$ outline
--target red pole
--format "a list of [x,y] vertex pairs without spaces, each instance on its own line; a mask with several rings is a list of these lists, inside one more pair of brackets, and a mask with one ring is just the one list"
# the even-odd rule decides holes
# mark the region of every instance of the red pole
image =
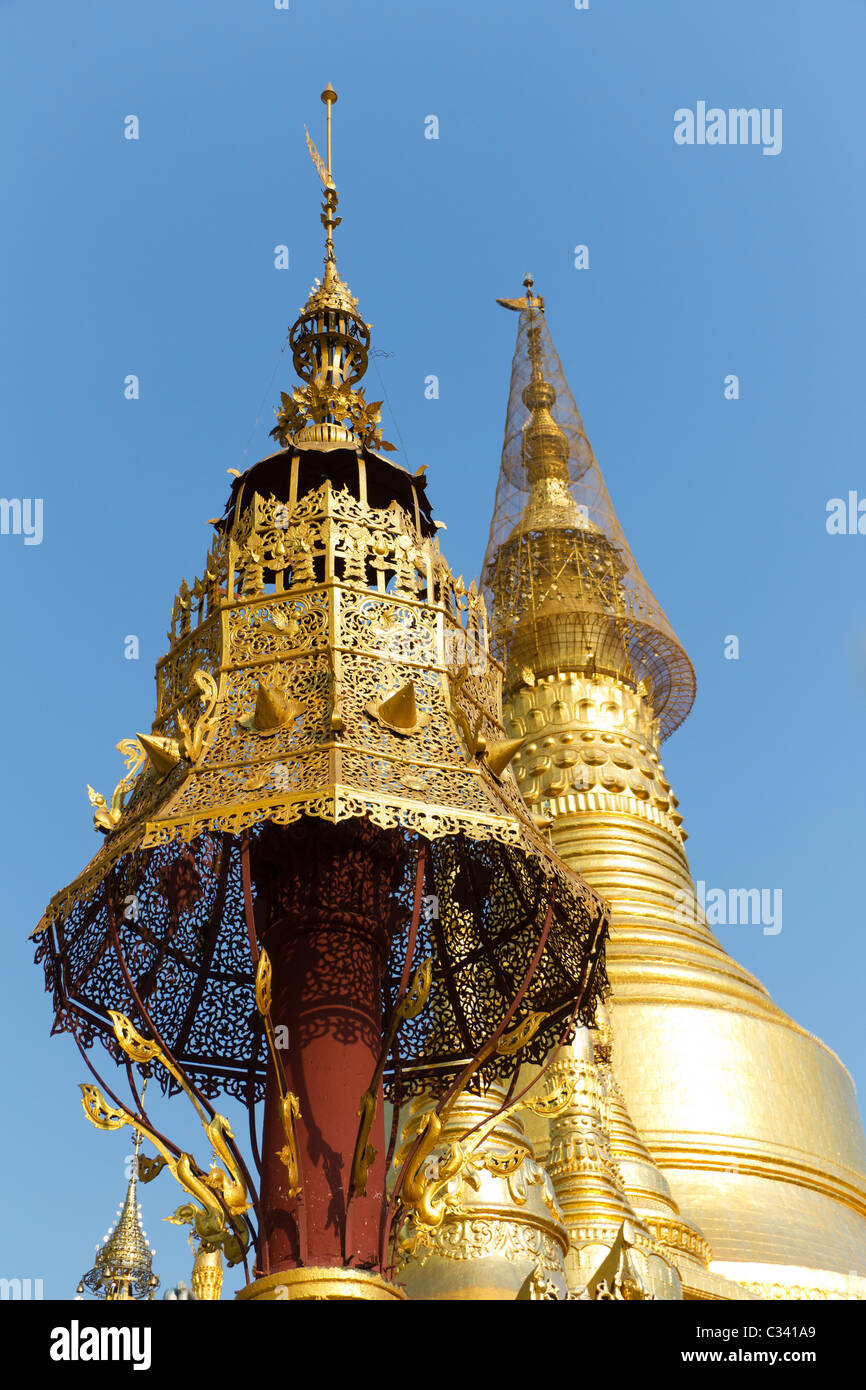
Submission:
[[380,1226],[385,1184],[384,1122],[381,1096],[370,1140],[378,1153],[368,1173],[366,1196],[354,1195],[346,1216],[352,1162],[359,1125],[358,1109],[378,1060],[382,1038],[382,985],[391,916],[391,894],[403,863],[401,839],[359,820],[335,826],[307,821],[302,827],[272,828],[253,849],[253,874],[258,890],[257,915],[272,968],[272,1019],[290,1090],[299,1098],[300,1116],[295,1123],[301,1190],[297,1199],[287,1197],[288,1172],[278,1154],[285,1144],[276,1078],[268,1072],[263,1133],[261,1203],[271,1273],[300,1266],[330,1268],[347,1264],[378,1271]]

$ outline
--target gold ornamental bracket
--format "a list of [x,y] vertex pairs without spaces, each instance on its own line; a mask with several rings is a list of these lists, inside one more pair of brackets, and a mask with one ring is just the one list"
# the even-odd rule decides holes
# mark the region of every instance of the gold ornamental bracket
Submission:
[[194,1201],[180,1205],[167,1220],[173,1224],[189,1224],[204,1249],[223,1249],[230,1266],[243,1260],[250,1241],[250,1231],[243,1214],[251,1207],[243,1174],[231,1146],[234,1136],[228,1119],[218,1113],[209,1119],[178,1067],[156,1042],[139,1034],[129,1019],[118,1011],[109,1010],[115,1037],[122,1051],[131,1060],[143,1066],[155,1062],[167,1070],[191,1101],[202,1124],[213,1152],[210,1172],[205,1172],[188,1152],[174,1153],[165,1141],[145,1120],[124,1108],[109,1105],[96,1085],[81,1084],[83,1110],[90,1122],[103,1131],[114,1131],[127,1124],[154,1145],[159,1155],[157,1160],[139,1159],[139,1172],[142,1182],[152,1181],[165,1166]]
[[139,739],[123,739],[115,746],[124,756],[127,773],[116,785],[109,807],[104,796],[98,793],[88,784],[87,789],[90,803],[94,808],[94,827],[107,835],[118,826],[120,821],[128,792],[146,757],[146,752]]
[[[492,1153],[479,1162],[478,1152],[496,1128],[523,1109],[548,1120],[560,1115],[572,1101],[576,1082],[567,1078],[542,1093],[535,1090],[543,1070],[525,1094],[481,1124],[450,1143],[443,1157],[437,1161],[434,1157],[446,1122],[465,1091],[465,1086],[457,1090],[440,1115],[435,1109],[425,1111],[410,1120],[404,1130],[402,1144],[395,1157],[395,1163],[405,1162],[406,1166],[400,1190],[401,1200],[407,1216],[415,1223],[415,1237],[404,1248],[404,1253],[411,1253],[417,1243],[426,1239],[425,1231],[439,1226],[459,1199],[453,1188],[463,1180],[477,1187],[479,1166],[506,1178],[518,1170],[526,1156],[526,1152],[515,1147],[501,1154]],[[532,1012],[503,1034],[495,1048],[506,1055],[516,1055],[535,1035],[547,1015]]]
[[289,1091],[282,1062],[276,1044],[275,1032],[271,1017],[271,991],[272,969],[267,951],[261,949],[256,972],[255,989],[256,1007],[263,1021],[268,1047],[280,1094],[280,1112],[286,1143],[277,1153],[286,1168],[288,1176],[287,1194],[289,1198],[297,1198],[302,1190],[297,1145],[294,1122],[301,1115],[298,1097]]
[[379,1089],[385,1065],[398,1030],[402,1023],[416,1018],[427,1004],[432,984],[433,960],[429,957],[416,970],[403,997],[391,1016],[372,1083],[362,1097],[358,1115],[361,1121],[353,1158],[352,1173],[352,1191],[354,1195],[365,1196],[369,1170],[377,1155],[377,1150],[368,1143],[377,1110]]

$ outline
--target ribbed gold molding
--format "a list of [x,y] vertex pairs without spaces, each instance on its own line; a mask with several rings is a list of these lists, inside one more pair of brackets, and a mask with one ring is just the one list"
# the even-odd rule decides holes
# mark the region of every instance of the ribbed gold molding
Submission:
[[221,1250],[199,1250],[194,1261],[191,1279],[192,1292],[199,1301],[218,1301],[221,1297],[224,1275]]
[[377,1274],[357,1269],[339,1268],[304,1268],[282,1271],[260,1278],[239,1290],[236,1296],[238,1300],[257,1301],[289,1300],[294,1301],[383,1301],[406,1300],[407,1292]]
[[[506,712],[507,733],[530,735],[514,770],[535,811],[552,818],[550,836],[557,852],[611,902],[614,929],[608,953],[617,1048],[616,1071],[634,1126],[668,1179],[681,1215],[697,1224],[713,1250],[712,1272],[737,1270],[748,1284],[821,1289],[834,1298],[838,1279],[866,1277],[866,1146],[851,1079],[835,1053],[778,1009],[763,986],[725,951],[695,904],[696,894],[685,853],[676,802],[658,758],[652,716],[644,701],[615,682],[564,674],[518,690]],[[729,928],[732,933],[762,930],[756,925]]]
[[657,1243],[673,1258],[683,1279],[687,1280],[690,1264],[705,1270],[709,1267],[712,1254],[711,1248],[699,1230],[681,1216],[666,1178],[637,1132],[615,1075],[613,1062],[614,1038],[607,1010],[600,1005],[597,1028],[594,1032],[594,1053],[605,1096],[605,1118],[612,1156],[617,1165],[624,1190],[633,1208]]
[[866,1279],[854,1275],[846,1276],[827,1270],[818,1270],[802,1267],[788,1267],[782,1271],[775,1265],[740,1264],[720,1261],[713,1269],[731,1279],[735,1279],[754,1295],[763,1300],[846,1301],[866,1301]]

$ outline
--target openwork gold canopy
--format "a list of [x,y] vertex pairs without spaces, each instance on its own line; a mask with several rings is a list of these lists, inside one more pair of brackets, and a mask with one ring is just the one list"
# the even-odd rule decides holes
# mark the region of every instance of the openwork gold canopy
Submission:
[[[359,818],[405,841],[405,874],[391,905],[395,973],[402,969],[418,842],[429,844],[425,892],[436,903],[419,928],[434,960],[431,1006],[404,1034],[403,1077],[425,1072],[425,1057],[445,1073],[487,1040],[511,1003],[550,911],[545,959],[526,998],[526,1010],[544,1016],[529,1051],[542,1056],[581,994],[581,1014],[592,1018],[607,917],[602,901],[558,860],[523,804],[507,763],[519,744],[505,738],[500,709],[501,668],[488,656],[484,603],[474,587],[454,578],[442,557],[420,484],[395,465],[365,454],[329,452],[329,477],[320,483],[322,454],[291,450],[261,463],[237,486],[200,580],[182,586],[174,602],[170,650],[157,666],[158,704],[152,731],[119,744],[129,769],[109,801],[93,792],[95,825],[106,835],[102,848],[78,879],[54,898],[41,925],[42,952],[57,1005],[57,1027],[75,1027],[87,1042],[98,1032],[117,1051],[106,1017],[109,1006],[136,1018],[145,1003],[161,1035],[206,1087],[226,1086],[243,1096],[260,1085],[264,1056],[248,1022],[252,1014],[252,965],[243,914],[242,853],[246,835],[315,818],[335,824]],[[282,482],[275,496],[254,491],[256,473]],[[369,493],[388,490],[390,505],[372,506]],[[513,1069],[513,1060],[500,1055],[487,1070]]]
[[564,672],[615,677],[646,696],[659,723],[660,738],[665,738],[686,718],[695,697],[693,666],[637,566],[618,521],[546,324],[543,299],[532,295],[532,279],[527,277],[525,298],[498,301],[520,313],[509,395],[503,451],[492,524],[483,567],[483,588],[489,603],[492,647],[506,665],[506,689],[515,690],[527,669],[539,677]]
[[[236,478],[199,579],[181,584],[173,603],[168,653],[157,664],[157,708],[150,730],[120,741],[126,769],[110,797],[88,787],[101,849],[75,881],[53,898],[36,933],[58,1031],[72,1031],[83,1052],[98,1038],[127,1073],[131,1105],[87,1082],[82,1108],[100,1130],[131,1126],[158,1149],[144,1180],[167,1168],[191,1197],[169,1219],[192,1226],[202,1259],[254,1266],[258,1298],[274,1272],[357,1263],[352,1277],[379,1279],[399,1213],[429,1211],[427,1159],[463,1092],[515,1081],[521,1064],[543,1061],[593,1016],[603,987],[608,907],[554,852],[523,803],[509,765],[524,741],[506,736],[501,709],[502,669],[489,652],[485,602],[444,561],[423,480],[383,457],[378,402],[368,404],[357,384],[365,372],[370,333],[335,265],[336,197],[331,167],[332,89],[327,87],[328,164],[307,139],[324,187],[325,271],[289,334],[302,387],[283,397],[273,434],[283,447]],[[209,1172],[155,1128],[137,1095],[134,1067],[190,1099],[216,1156]],[[421,1090],[436,1100],[388,1195],[380,1099],[384,1090],[398,1108]],[[225,1090],[248,1108],[257,1186],[226,1121],[208,1100]],[[256,1136],[255,1105],[264,1099],[261,1146]]]
[[[105,841],[85,871],[53,899],[37,932],[58,1030],[72,1030],[83,1048],[99,1037],[120,1064],[131,1057],[156,1072],[164,1086],[210,1097],[225,1089],[250,1106],[264,1093],[267,1069],[266,1031],[254,984],[264,936],[277,946],[318,921],[338,919],[347,935],[338,959],[317,962],[330,988],[351,992],[355,939],[363,922],[374,922],[383,961],[369,1016],[383,1019],[377,1073],[395,1097],[512,1077],[521,1062],[540,1061],[581,1022],[591,1022],[604,977],[607,905],[554,854],[521,799],[509,765],[523,740],[506,738],[501,711],[501,668],[489,654],[486,609],[475,585],[454,578],[441,553],[424,482],[378,453],[378,403],[368,407],[353,386],[365,368],[367,338],[335,265],[332,234],[337,222],[329,137],[327,167],[309,142],[325,188],[326,270],[290,335],[304,386],[284,401],[275,433],[286,445],[236,479],[199,579],[182,582],[173,603],[168,652],[157,665],[157,709],[151,728],[119,743],[126,769],[110,797],[89,788],[95,826]],[[128,1123],[129,1115],[93,1101],[94,1123]],[[123,1045],[128,1031],[150,1041],[142,1052]],[[410,978],[426,982],[409,1009]]]

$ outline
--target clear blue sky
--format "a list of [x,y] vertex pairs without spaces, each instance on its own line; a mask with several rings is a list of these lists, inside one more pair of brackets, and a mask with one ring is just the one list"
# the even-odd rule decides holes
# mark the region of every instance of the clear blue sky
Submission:
[[[632,550],[698,669],[698,702],[665,751],[666,769],[682,803],[694,876],[712,885],[783,889],[783,932],[766,937],[756,925],[718,929],[721,938],[797,1020],[834,1047],[866,1090],[862,1005],[866,654],[866,537],[826,534],[827,499],[866,491],[861,407],[864,370],[864,6],[857,0],[730,0],[722,6],[685,0],[547,0],[543,3],[295,0],[282,12],[269,0],[153,0],[147,5],[0,2],[0,96],[7,209],[0,232],[3,291],[2,496],[44,499],[43,543],[0,534],[3,613],[3,891],[6,962],[2,973],[3,1277],[43,1277],[47,1297],[69,1296],[122,1196],[128,1139],[93,1131],[77,1103],[83,1069],[70,1039],[49,1037],[50,1008],[26,938],[48,899],[97,849],[85,784],[110,792],[123,768],[114,744],[149,724],[172,599],[181,575],[197,574],[233,468],[268,453],[272,405],[292,378],[281,344],[321,265],[318,182],[304,146],[303,123],[320,139],[325,82],[337,88],[334,162],[344,221],[337,234],[340,266],[372,327],[391,410],[386,431],[413,470],[424,464],[452,567],[474,575],[484,550],[497,473],[515,323],[493,300],[518,293],[527,267],[547,300],[549,325]],[[783,151],[674,144],[674,111],[696,105],[783,108]],[[165,1176],[142,1198],[164,1285],[189,1274],[185,1234],[160,1222],[176,1195]],[[573,269],[574,245],[589,245],[590,269]],[[140,376],[140,400],[124,401],[124,377]],[[740,400],[723,399],[726,374],[740,376]],[[123,659],[126,635],[140,637],[140,661]],[[723,659],[726,635],[740,637],[740,660]],[[140,117],[140,140],[122,138],[128,114]],[[290,269],[274,269],[275,245],[289,245]],[[439,400],[424,399],[426,375],[440,377]],[[439,117],[439,140],[424,139],[426,116]]]

